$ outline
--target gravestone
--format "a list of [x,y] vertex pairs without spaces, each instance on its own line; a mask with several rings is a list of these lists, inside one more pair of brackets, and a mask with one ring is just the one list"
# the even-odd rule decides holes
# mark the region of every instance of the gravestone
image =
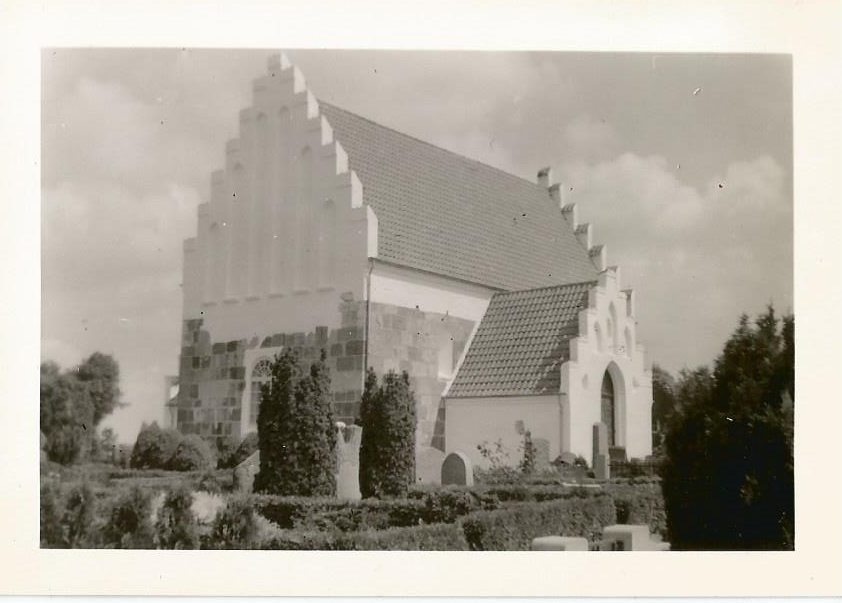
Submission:
[[362,427],[355,425],[347,425],[340,422],[336,424],[338,432],[336,449],[337,461],[336,486],[336,496],[341,499],[360,500],[361,496],[359,481],[359,453],[361,441]]
[[535,448],[535,471],[540,472],[547,471],[550,467],[550,450],[549,441],[544,438],[533,438],[533,444]]
[[580,537],[547,536],[533,539],[531,546],[531,551],[589,551],[589,545],[586,538]]
[[594,473],[596,479],[605,480],[609,479],[610,475],[610,460],[608,446],[607,427],[605,423],[598,422],[593,425],[593,437],[592,466]]
[[258,449],[233,469],[233,487],[235,491],[246,493],[252,492],[254,479],[260,467],[260,453]]
[[446,455],[441,451],[435,448],[428,446],[419,445],[416,448],[415,460],[416,464],[416,482],[426,484],[439,484],[441,477],[441,469]]
[[441,485],[462,485],[473,486],[473,468],[470,459],[463,452],[451,452],[445,459],[441,467]]

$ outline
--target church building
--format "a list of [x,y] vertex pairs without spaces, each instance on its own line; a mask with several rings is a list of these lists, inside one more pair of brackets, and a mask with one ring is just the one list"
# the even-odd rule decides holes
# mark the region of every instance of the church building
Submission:
[[351,424],[358,415],[366,366],[381,375],[390,370],[409,372],[417,403],[417,453],[419,460],[458,450],[482,466],[479,444],[500,441],[511,451],[514,464],[524,428],[546,444],[551,461],[565,451],[591,460],[593,424],[605,423],[610,445],[624,449],[630,459],[651,455],[651,378],[636,331],[634,291],[622,289],[619,269],[606,263],[606,247],[593,244],[590,224],[578,224],[575,205],[566,205],[547,168],[529,181],[413,138],[322,101],[309,90],[300,71],[282,55],[269,58],[267,73],[253,81],[253,104],[239,113],[239,137],[226,143],[224,168],[212,173],[210,200],[198,206],[197,235],[184,242],[182,343],[177,384],[168,382],[167,411],[173,425],[184,433],[238,438],[256,430],[260,383],[267,381],[272,357],[285,348],[295,348],[304,363],[312,361],[325,349],[331,373],[335,419]]

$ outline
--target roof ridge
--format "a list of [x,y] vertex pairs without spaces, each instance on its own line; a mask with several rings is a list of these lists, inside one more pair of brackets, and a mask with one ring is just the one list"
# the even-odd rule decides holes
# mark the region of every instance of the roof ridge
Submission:
[[506,176],[531,185],[535,187],[539,190],[542,190],[537,183],[502,169],[434,144],[430,142],[388,126],[329,102],[316,98],[317,102],[321,105],[326,105],[333,109],[346,113],[380,128],[387,130],[401,136],[435,149],[474,163],[486,168],[496,171]]

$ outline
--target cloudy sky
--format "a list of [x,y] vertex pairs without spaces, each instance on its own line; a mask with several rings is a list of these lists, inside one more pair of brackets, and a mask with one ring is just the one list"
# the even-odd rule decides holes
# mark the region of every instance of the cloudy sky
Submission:
[[[637,290],[639,331],[650,360],[672,371],[712,362],[742,312],[757,314],[771,301],[782,312],[793,309],[792,79],[790,58],[784,55],[307,51],[286,53],[300,67],[316,96],[383,124],[532,180],[539,168],[550,165],[569,202],[578,203],[580,222],[592,222],[595,242],[607,245],[608,263],[621,266],[623,285]],[[70,367],[95,350],[114,354],[120,365],[126,407],[108,420],[127,443],[133,440],[141,421],[162,418],[163,376],[177,373],[181,315],[181,240],[195,234],[195,206],[208,197],[209,172],[222,166],[225,139],[236,136],[237,111],[249,104],[251,79],[263,73],[269,51],[121,50],[54,49],[42,53],[42,357]]]

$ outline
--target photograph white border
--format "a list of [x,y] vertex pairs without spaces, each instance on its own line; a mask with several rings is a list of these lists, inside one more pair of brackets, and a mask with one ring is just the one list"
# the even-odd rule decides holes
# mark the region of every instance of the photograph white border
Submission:
[[[840,122],[842,61],[839,2],[767,0],[592,0],[586,3],[531,0],[353,2],[234,2],[94,0],[32,2],[5,0],[0,4],[0,156],[3,217],[0,221],[0,271],[2,287],[0,395],[0,594],[251,596],[255,595],[645,596],[801,596],[842,594],[842,547],[840,477],[842,411],[835,379],[842,364],[837,343],[841,334],[840,255]],[[37,387],[40,323],[40,53],[42,47],[141,47],[213,48],[401,48],[682,52],[792,53],[794,100],[795,296],[798,405],[796,409],[796,552],[784,553],[639,553],[630,555],[507,553],[379,553],[187,551],[62,551],[38,549]]]

